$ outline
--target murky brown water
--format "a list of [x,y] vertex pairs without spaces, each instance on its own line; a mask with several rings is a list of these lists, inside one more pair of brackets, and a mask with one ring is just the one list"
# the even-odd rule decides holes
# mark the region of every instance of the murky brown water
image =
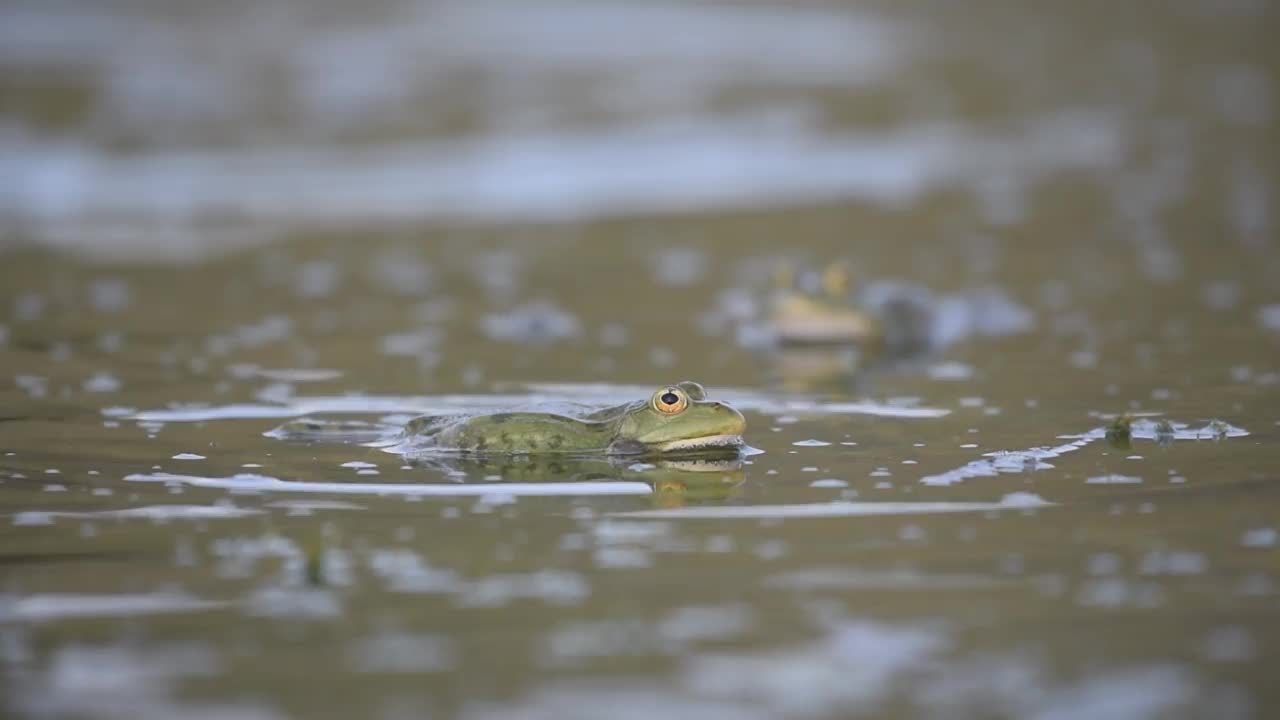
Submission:
[[[191,13],[138,6],[70,11],[28,2],[0,11],[0,19],[0,427],[0,706],[14,717],[404,718],[1272,717],[1280,708],[1270,670],[1280,657],[1280,254],[1276,250],[1275,9],[1262,2],[1178,2],[1161,13],[1008,4],[952,5],[408,5],[386,0],[367,9],[257,4]],[[745,411],[752,454],[738,470],[584,465],[530,473],[414,465],[376,448],[287,442],[262,434],[293,416],[376,419],[529,400],[610,403],[688,378]],[[934,293],[944,348],[902,364],[759,347],[758,309],[779,260],[815,266],[843,259],[863,286],[891,278]],[[1138,415],[1130,448],[1109,445],[1101,428],[1123,411]],[[1177,424],[1176,439],[1157,444],[1145,414]]]

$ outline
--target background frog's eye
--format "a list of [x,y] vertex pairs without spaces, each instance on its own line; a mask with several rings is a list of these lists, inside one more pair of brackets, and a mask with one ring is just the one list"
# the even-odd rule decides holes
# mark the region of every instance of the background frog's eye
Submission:
[[849,279],[848,270],[843,266],[839,264],[833,263],[823,270],[821,281],[824,290],[829,296],[838,297],[846,295],[849,290]]
[[655,395],[654,401],[654,405],[657,410],[664,413],[672,414],[680,412],[687,406],[687,399],[684,393],[678,389],[674,388],[666,388]]

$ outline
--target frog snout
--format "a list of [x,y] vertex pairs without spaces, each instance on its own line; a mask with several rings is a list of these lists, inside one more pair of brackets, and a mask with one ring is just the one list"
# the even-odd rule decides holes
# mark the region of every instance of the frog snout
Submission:
[[730,432],[739,434],[745,430],[746,424],[745,417],[738,410],[727,404],[716,400],[717,414],[723,417],[727,425],[731,428]]

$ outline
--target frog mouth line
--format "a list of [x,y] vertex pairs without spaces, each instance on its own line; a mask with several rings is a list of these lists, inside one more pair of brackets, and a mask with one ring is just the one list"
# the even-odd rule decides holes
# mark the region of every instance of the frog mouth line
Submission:
[[658,450],[665,451],[719,447],[737,447],[743,445],[741,434],[720,434],[707,436],[669,441],[658,446]]

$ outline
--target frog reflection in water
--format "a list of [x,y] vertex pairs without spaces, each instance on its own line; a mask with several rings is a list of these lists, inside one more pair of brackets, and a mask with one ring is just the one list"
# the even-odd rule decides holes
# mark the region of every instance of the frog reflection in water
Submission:
[[691,504],[724,502],[739,492],[745,480],[743,457],[734,450],[732,454],[719,453],[676,458],[653,456],[642,459],[624,456],[578,456],[559,454],[499,455],[427,454],[405,456],[412,466],[431,468],[447,473],[454,482],[493,482],[496,477],[507,483],[580,483],[596,481],[624,481],[645,483],[652,488],[651,501],[656,507],[676,507]]
[[707,399],[705,389],[697,383],[687,381],[657,389],[651,397],[595,411],[579,417],[545,412],[503,412],[464,416],[423,416],[409,422],[401,438],[410,450],[425,449],[480,455],[506,454],[641,455],[682,454],[740,448],[746,423],[740,412],[724,403]]

